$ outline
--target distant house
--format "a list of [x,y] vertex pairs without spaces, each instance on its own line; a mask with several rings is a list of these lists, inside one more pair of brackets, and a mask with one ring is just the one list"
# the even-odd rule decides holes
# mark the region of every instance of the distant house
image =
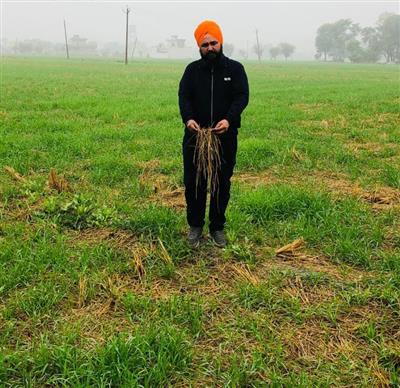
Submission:
[[157,53],[164,54],[168,54],[168,50],[169,50],[165,43],[159,43],[156,48]]
[[78,53],[88,55],[96,55],[97,45],[97,43],[88,41],[86,38],[80,37],[77,33],[70,38],[68,40],[69,49],[70,49],[72,53]]
[[69,45],[71,48],[78,49],[78,50],[84,48],[86,44],[87,40],[86,38],[82,38],[78,35],[76,34],[71,38],[69,40]]
[[180,38],[176,35],[172,35],[170,39],[167,39],[167,42],[170,48],[185,48],[185,40],[187,39]]
[[192,47],[188,47],[185,45],[186,39],[181,38],[177,35],[173,35],[163,43],[160,43],[155,47],[151,50],[150,56],[156,58],[171,58],[182,59],[193,58],[196,54],[196,50]]

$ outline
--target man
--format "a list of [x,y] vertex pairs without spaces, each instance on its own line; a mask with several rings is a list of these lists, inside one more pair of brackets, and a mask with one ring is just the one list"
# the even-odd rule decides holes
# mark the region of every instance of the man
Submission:
[[193,247],[197,247],[202,237],[202,230],[205,223],[205,216],[207,192],[207,180],[202,178],[196,186],[196,162],[194,158],[196,139],[196,133],[202,128],[213,128],[214,133],[219,137],[221,145],[221,166],[218,172],[218,189],[210,195],[209,224],[210,234],[218,247],[225,247],[227,243],[224,232],[225,212],[230,196],[230,180],[236,160],[238,128],[241,124],[241,114],[248,103],[249,93],[247,77],[243,65],[223,55],[223,37],[220,27],[213,21],[206,20],[199,24],[194,33],[195,38],[200,50],[201,59],[191,63],[187,66],[179,85],[179,103],[180,111],[185,128],[185,132],[183,140],[183,152],[185,195],[187,206],[187,220],[189,225],[188,242]]

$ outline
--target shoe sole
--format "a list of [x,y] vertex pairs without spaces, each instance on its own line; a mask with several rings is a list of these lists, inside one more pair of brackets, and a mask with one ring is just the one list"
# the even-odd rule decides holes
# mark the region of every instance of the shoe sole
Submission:
[[224,245],[220,244],[219,244],[214,241],[215,246],[217,246],[219,248],[226,248],[227,244]]
[[227,245],[227,243],[223,244],[220,244],[218,243],[210,236],[211,241],[215,244],[213,245],[215,245],[220,248],[225,248]]
[[196,242],[198,243],[193,243],[195,244],[188,243],[190,247],[190,248],[195,249],[199,248],[200,244],[200,242]]
[[195,242],[191,243],[193,242],[187,241],[188,245],[192,248],[197,248],[199,247],[201,242],[201,238]]

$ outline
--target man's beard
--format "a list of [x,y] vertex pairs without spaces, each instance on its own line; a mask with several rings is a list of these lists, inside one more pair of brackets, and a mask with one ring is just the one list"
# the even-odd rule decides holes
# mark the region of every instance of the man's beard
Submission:
[[220,51],[216,52],[210,51],[205,54],[202,53],[200,49],[200,54],[203,59],[206,63],[213,64],[218,61],[222,54],[222,45]]

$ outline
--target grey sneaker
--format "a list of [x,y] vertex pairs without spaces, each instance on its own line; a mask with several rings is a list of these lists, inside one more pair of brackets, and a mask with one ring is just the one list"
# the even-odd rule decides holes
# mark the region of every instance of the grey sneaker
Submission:
[[225,234],[223,230],[218,230],[216,231],[210,232],[210,234],[212,238],[218,247],[224,248],[227,244],[227,240],[225,236]]
[[196,227],[190,226],[187,236],[187,240],[189,245],[193,248],[197,248],[199,246],[202,235],[202,227]]

